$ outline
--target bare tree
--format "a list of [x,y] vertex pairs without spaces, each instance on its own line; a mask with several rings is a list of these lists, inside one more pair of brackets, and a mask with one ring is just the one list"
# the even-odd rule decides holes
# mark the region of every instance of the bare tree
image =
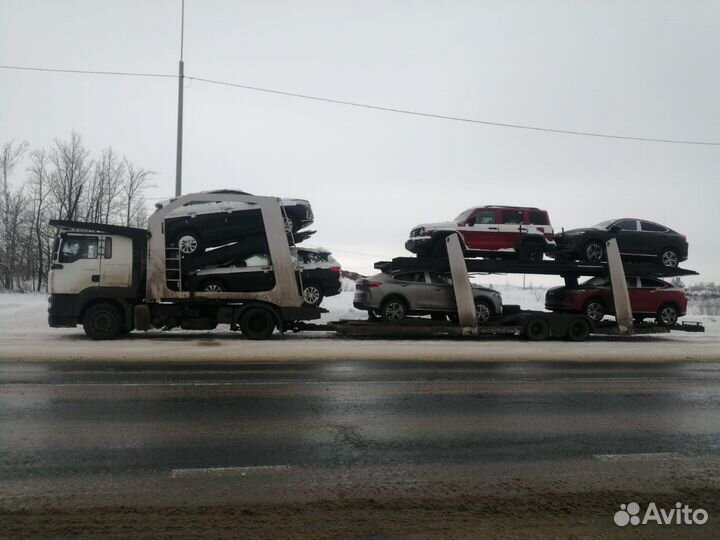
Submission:
[[23,197],[21,189],[15,192],[10,184],[10,177],[13,170],[23,158],[28,148],[28,143],[24,141],[16,144],[14,140],[4,144],[0,153],[0,263],[3,263],[6,269],[5,274],[5,288],[11,288],[16,263],[15,259],[16,253],[19,221],[21,216],[20,206]]
[[25,179],[15,187],[11,184],[11,175],[27,154],[28,144],[11,141],[0,147],[0,283],[8,288],[42,290],[46,283],[55,232],[48,222],[51,217],[73,220],[85,220],[106,223],[112,222],[144,227],[148,218],[143,193],[154,173],[136,166],[109,147],[102,152],[96,163],[92,160],[79,135],[73,131],[69,140],[56,139],[50,150],[41,149],[31,152]]
[[109,223],[112,216],[120,214],[123,204],[119,199],[124,189],[125,177],[125,165],[111,147],[102,151],[101,159],[95,162],[94,173],[86,193],[86,221],[102,223]]
[[147,219],[147,215],[143,193],[146,188],[154,187],[154,184],[149,184],[150,176],[156,173],[136,166],[125,157],[124,160],[125,176],[125,180],[123,184],[123,190],[125,198],[125,218],[126,226],[130,226],[139,222],[144,223]]
[[35,256],[37,260],[35,280],[35,290],[38,291],[42,289],[44,277],[47,273],[44,262],[44,248],[51,233],[48,229],[47,220],[48,199],[50,194],[48,187],[48,159],[46,150],[42,149],[31,152],[31,164],[28,169],[32,203],[32,228],[35,244]]
[[90,174],[92,164],[88,157],[89,153],[83,145],[81,136],[73,131],[69,141],[55,140],[55,145],[49,155],[49,159],[54,168],[49,177],[49,187],[58,203],[59,218],[71,220],[79,217],[80,205],[87,180]]

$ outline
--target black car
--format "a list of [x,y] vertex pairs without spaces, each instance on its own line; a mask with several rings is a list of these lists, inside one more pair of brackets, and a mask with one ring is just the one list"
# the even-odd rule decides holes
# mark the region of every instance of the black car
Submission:
[[688,243],[686,237],[667,227],[650,221],[632,218],[623,218],[601,222],[591,227],[566,231],[555,235],[559,251],[548,255],[558,257],[562,256],[593,263],[606,260],[605,242],[612,238],[616,238],[621,255],[626,259],[635,259],[650,262],[656,262],[669,267],[677,267],[680,262],[686,260],[688,255]]
[[[213,266],[197,269],[187,272],[184,286],[191,291],[218,292],[259,292],[271,290],[275,285],[275,277],[271,260],[266,248],[248,250],[242,255],[236,255],[226,261],[223,266]],[[333,258],[330,252],[321,248],[292,248],[291,252],[302,281],[302,294],[306,305],[318,306],[326,296],[333,296],[341,293],[341,267],[338,261]],[[219,249],[229,252],[228,247]],[[214,253],[210,251],[203,259]]]
[[[215,202],[202,202],[192,203],[172,210],[165,219],[165,234],[168,246],[177,247],[183,257],[195,257],[201,254],[208,248],[220,246],[249,237],[266,235],[261,210],[246,203],[222,200]],[[300,199],[281,199],[290,243],[298,243],[308,238],[315,231],[300,231],[313,223],[314,217],[309,201]],[[240,191],[221,190],[209,192],[207,194],[247,194]],[[156,208],[162,208],[166,203],[157,203]]]

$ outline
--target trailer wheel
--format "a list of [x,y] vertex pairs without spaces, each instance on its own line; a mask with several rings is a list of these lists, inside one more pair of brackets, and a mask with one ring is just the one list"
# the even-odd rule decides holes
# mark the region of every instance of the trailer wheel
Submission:
[[240,328],[242,333],[247,339],[256,340],[264,340],[269,338],[272,334],[275,328],[275,320],[272,313],[268,309],[260,307],[250,307],[240,315]]
[[546,319],[542,317],[535,317],[528,320],[525,330],[525,337],[532,341],[541,341],[547,339],[549,336],[550,332],[548,323]]
[[97,340],[104,340],[113,339],[121,335],[124,330],[124,318],[120,309],[115,305],[108,303],[100,303],[92,306],[85,312],[83,319],[83,327],[86,334],[91,338]]
[[577,342],[584,341],[587,339],[591,331],[590,323],[584,317],[578,317],[571,320],[568,327],[567,336],[569,340]]

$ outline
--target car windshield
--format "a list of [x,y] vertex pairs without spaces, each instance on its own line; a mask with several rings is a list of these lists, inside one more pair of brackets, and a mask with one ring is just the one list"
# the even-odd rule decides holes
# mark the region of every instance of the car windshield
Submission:
[[618,220],[608,220],[596,224],[591,227],[591,228],[600,229],[606,229]]
[[599,276],[598,277],[594,277],[588,280],[581,285],[585,286],[607,286],[609,282],[607,277]]
[[471,208],[463,212],[457,216],[454,220],[455,221],[463,221],[467,219],[473,211],[474,209]]

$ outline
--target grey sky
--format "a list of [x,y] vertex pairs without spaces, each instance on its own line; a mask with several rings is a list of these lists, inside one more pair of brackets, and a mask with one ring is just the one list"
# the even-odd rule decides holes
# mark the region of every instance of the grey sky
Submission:
[[[647,137],[720,141],[720,70],[716,67],[720,46],[720,1],[489,2],[200,1],[186,0],[185,62],[188,75],[387,106],[511,123]],[[470,205],[497,204],[533,205],[547,209],[556,228],[586,226],[608,218],[630,216],[656,220],[689,236],[691,258],[685,265],[701,272],[700,279],[720,281],[720,243],[717,223],[720,198],[720,148],[599,139],[525,131],[405,116],[191,82],[186,84],[184,192],[233,187],[260,194],[308,198],[313,204],[318,232],[312,243],[330,247],[346,268],[369,272],[374,259],[403,255],[407,232],[417,223],[451,218]],[[25,138],[36,148],[77,130],[93,152],[111,144],[139,164],[160,172],[148,197],[170,196],[174,189],[176,84],[174,80],[0,71],[0,141]],[[179,36],[179,1],[80,1],[0,0],[0,64],[104,70],[176,73]]]

